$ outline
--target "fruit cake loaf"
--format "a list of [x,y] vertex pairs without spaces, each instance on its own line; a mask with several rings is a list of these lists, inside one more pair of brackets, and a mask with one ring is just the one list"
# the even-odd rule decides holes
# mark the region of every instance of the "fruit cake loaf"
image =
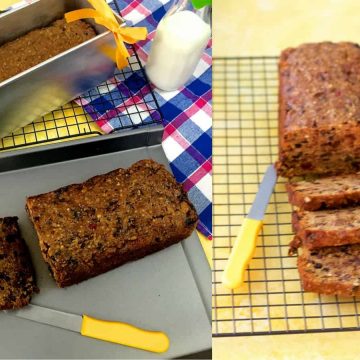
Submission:
[[302,45],[296,48],[289,48],[282,52],[279,64],[280,83],[279,88],[279,159],[277,163],[277,167],[279,174],[286,177],[301,176],[313,174],[339,174],[360,171],[360,47],[356,44],[345,42],[335,43],[323,42]]
[[311,249],[329,246],[338,246],[348,244],[360,243],[360,207],[350,207],[352,208],[347,208],[331,210],[322,210],[313,212],[301,211],[294,211],[293,213],[292,220],[293,228],[297,238],[302,242],[303,247]]
[[321,178],[311,181],[302,181],[287,183],[286,186],[289,198],[289,202],[293,205],[298,207],[302,210],[313,211],[326,208],[330,209],[334,208],[338,208],[351,205],[356,205],[360,203],[360,174],[349,174],[347,175],[343,175]]
[[0,219],[0,310],[16,309],[28,305],[34,292],[38,292],[36,285],[34,272],[30,256],[25,242],[21,236],[16,217],[6,217]]
[[330,295],[351,296],[360,296],[360,244],[354,244],[336,247],[328,247],[312,250],[305,250],[303,254],[298,258],[298,268],[302,284],[305,291],[313,292]]
[[59,287],[69,286],[110,270],[129,261],[138,259],[174,244],[188,237],[196,227],[197,215],[185,192],[175,179],[163,166],[151,160],[141,160],[127,169],[118,169],[106,174],[93,177],[81,184],[73,184],[45,194],[29,197],[27,201],[27,209],[37,233],[43,257]]
[[43,28],[33,30],[17,39],[4,44],[0,46],[0,82],[8,79],[22,72],[82,43],[96,36],[95,30],[88,24],[84,21],[79,20],[71,23],[66,23],[65,19],[60,19]]

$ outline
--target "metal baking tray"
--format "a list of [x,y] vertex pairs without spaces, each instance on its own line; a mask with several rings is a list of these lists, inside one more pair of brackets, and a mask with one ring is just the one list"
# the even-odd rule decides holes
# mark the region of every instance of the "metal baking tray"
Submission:
[[182,242],[145,258],[125,265],[77,285],[62,289],[56,287],[41,256],[36,235],[24,208],[26,196],[46,192],[71,183],[81,182],[94,175],[105,173],[119,167],[127,167],[140,159],[151,158],[170,167],[161,146],[162,128],[136,130],[94,138],[50,145],[0,154],[0,216],[18,215],[21,230],[30,250],[36,271],[40,293],[34,296],[32,302],[38,305],[78,314],[85,314],[104,319],[124,321],[145,328],[165,331],[169,336],[172,345],[167,353],[159,355],[83,337],[75,333],[17,318],[5,313],[0,313],[0,358],[107,358],[128,359],[174,358],[211,348],[211,280],[210,269],[196,233]]
[[[0,138],[48,113],[108,79],[114,74],[115,66],[114,62],[102,53],[101,49],[104,45],[116,47],[112,33],[102,26],[97,25],[91,20],[86,20],[91,24],[97,33],[96,37],[85,42],[19,74],[0,83]],[[89,7],[89,3],[84,0],[36,0],[30,4],[0,15],[0,45],[17,38],[34,29],[48,25],[53,21],[62,17],[66,11]],[[119,22],[123,22],[122,18],[114,12]]]

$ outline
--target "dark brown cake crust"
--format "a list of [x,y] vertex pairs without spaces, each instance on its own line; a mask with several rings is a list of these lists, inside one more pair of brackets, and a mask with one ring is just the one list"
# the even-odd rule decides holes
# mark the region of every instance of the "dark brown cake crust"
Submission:
[[41,251],[59,287],[69,286],[110,270],[129,261],[138,259],[176,243],[188,237],[196,227],[198,217],[195,210],[181,186],[169,172],[161,165],[152,160],[141,160],[127,169],[119,169],[103,175],[96,176],[81,184],[70,185],[45,194],[29,197],[27,201],[27,208],[38,235]]
[[344,175],[321,178],[311,181],[302,181],[287,183],[286,186],[289,198],[289,202],[302,210],[313,211],[323,209],[331,209],[360,204],[360,174],[350,174],[348,175]]
[[47,27],[34,30],[24,35],[13,41],[6,43],[0,47],[0,82],[8,79],[63,52],[72,48],[96,36],[94,29],[84,21],[77,21],[68,23],[63,19],[54,22]]
[[4,310],[17,309],[28,305],[34,292],[39,292],[36,286],[34,272],[30,256],[25,242],[21,237],[19,228],[17,222],[17,217],[6,217],[0,219],[0,310]]
[[325,175],[356,172],[360,170],[360,47],[356,44],[344,42],[339,43],[323,42],[324,43],[305,44],[295,48],[286,49],[281,55],[279,65],[280,86],[279,91],[279,160],[276,165],[280,175],[287,177],[310,175],[314,174]]
[[302,284],[305,291],[313,292],[330,295],[349,296],[360,296],[360,244],[351,245],[336,247],[328,247],[309,251],[305,250],[304,254],[298,258],[298,268]]
[[292,222],[294,231],[296,234],[296,239],[292,242],[290,246],[295,247],[296,243],[306,248],[312,249],[330,246],[337,246],[360,243],[360,208],[356,207],[357,208],[348,208],[333,210],[323,210],[314,212],[298,211],[293,211]]

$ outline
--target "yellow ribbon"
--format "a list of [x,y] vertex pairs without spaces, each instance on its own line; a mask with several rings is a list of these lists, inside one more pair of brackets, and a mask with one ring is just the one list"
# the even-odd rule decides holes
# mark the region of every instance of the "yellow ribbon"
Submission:
[[102,25],[113,32],[116,44],[117,45],[115,58],[118,69],[122,69],[128,65],[128,59],[130,55],[124,43],[133,44],[141,40],[145,40],[147,36],[147,29],[144,27],[128,27],[130,28],[121,27],[113,12],[105,0],[87,0],[94,8],[94,9],[89,8],[76,10],[69,12],[65,14],[65,19],[67,22],[71,22],[82,19],[93,18],[97,24]]

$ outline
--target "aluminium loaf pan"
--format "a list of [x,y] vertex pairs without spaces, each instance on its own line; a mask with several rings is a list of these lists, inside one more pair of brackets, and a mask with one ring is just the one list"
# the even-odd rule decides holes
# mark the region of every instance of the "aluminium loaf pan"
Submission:
[[[115,42],[112,33],[102,26],[97,25],[91,20],[86,20],[95,30],[98,36],[89,40],[0,83],[0,138],[33,121],[57,108],[110,78],[114,74],[115,66],[114,62],[102,53],[101,48],[105,45],[115,47]],[[84,0],[36,0],[30,4],[0,15],[0,45],[13,40],[37,28],[46,26],[55,20],[63,17],[66,12],[82,8],[90,8],[89,3]],[[123,20],[115,14],[121,24]]]

